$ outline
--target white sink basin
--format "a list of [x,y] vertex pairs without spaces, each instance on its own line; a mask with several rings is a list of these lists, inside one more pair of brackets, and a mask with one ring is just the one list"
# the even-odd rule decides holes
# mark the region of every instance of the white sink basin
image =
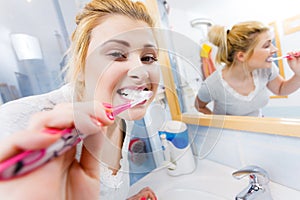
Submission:
[[[139,192],[143,188],[148,186],[155,192],[159,200],[201,200],[199,199],[208,200],[231,200],[235,199],[236,195],[248,186],[249,181],[246,177],[238,181],[232,177],[232,172],[237,170],[209,160],[204,159],[198,161],[196,170],[192,174],[177,176],[178,177],[169,176],[166,168],[154,170],[150,173],[134,184],[130,189],[129,196],[131,196]],[[270,181],[269,186],[273,200],[300,199],[300,191],[298,191]]]
[[185,200],[183,199],[192,200],[201,200],[199,199],[208,200],[224,200],[224,198],[216,196],[216,195],[205,192],[200,190],[186,189],[172,189],[164,192],[159,198],[159,200]]
[[168,175],[166,168],[157,169],[144,177],[133,185],[130,189],[130,195],[135,194],[143,188],[149,186],[156,194],[159,200],[198,200],[202,199],[207,200],[230,200],[234,199],[236,194],[240,191],[248,184],[248,180],[244,180],[238,181],[233,178],[231,174],[234,170],[233,169],[208,160],[200,160],[197,164],[197,168],[193,173],[176,177]]

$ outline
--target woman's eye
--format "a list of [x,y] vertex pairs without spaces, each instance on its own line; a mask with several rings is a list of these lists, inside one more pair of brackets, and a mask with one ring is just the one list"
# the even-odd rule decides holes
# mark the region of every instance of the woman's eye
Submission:
[[141,58],[141,61],[147,63],[152,63],[157,61],[158,60],[155,56],[151,55],[152,56],[145,56]]
[[264,48],[270,48],[273,43],[270,41],[266,43],[265,43],[263,47]]
[[121,52],[114,52],[110,53],[107,55],[111,56],[116,60],[123,60],[127,58],[126,54],[125,54]]

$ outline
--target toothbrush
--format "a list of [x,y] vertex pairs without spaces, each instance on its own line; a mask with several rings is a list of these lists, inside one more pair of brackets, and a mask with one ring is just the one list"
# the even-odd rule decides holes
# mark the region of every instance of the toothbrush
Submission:
[[[80,142],[80,141],[86,136],[74,128],[69,128],[61,130],[54,128],[48,128],[43,131],[52,134],[61,134],[61,138],[56,142],[45,149],[35,150],[27,150],[8,159],[0,163],[0,180],[7,180],[19,176],[23,175],[30,172],[46,163],[52,159],[64,153]],[[112,113],[108,113],[115,116],[126,110],[135,106],[151,98],[152,94],[152,91],[140,91],[132,96],[134,97],[129,98],[134,100],[118,106],[112,108]]]
[[291,55],[283,55],[285,56],[275,57],[271,57],[266,60],[269,61],[271,61],[269,62],[280,60],[286,58],[288,59],[291,58]]
[[[113,108],[112,115],[115,116],[122,112],[139,104],[144,102],[152,97],[153,93],[152,91],[143,91],[136,93],[132,95],[131,94],[131,99],[135,99],[134,101],[130,102],[117,106]],[[132,97],[133,96],[135,97]]]

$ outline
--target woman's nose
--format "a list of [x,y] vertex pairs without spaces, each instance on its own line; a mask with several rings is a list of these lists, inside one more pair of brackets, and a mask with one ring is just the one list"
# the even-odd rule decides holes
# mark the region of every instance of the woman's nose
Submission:
[[272,47],[272,53],[276,53],[278,50],[278,48],[276,46],[272,45],[273,49]]
[[145,80],[149,78],[149,74],[145,66],[144,67],[142,63],[140,66],[136,67],[134,67],[130,68],[127,74],[128,74],[128,78],[129,77],[137,84],[143,83]]

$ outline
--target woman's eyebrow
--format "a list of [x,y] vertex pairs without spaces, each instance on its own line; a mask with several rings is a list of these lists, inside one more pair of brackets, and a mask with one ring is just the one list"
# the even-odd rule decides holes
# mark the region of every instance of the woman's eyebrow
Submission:
[[145,43],[144,48],[152,48],[157,49],[157,46],[152,44],[146,44]]
[[109,40],[103,43],[101,46],[104,46],[109,43],[118,43],[123,45],[127,47],[130,47],[130,44],[127,42],[126,41],[113,39],[114,40]]
[[265,41],[264,45],[272,43],[272,40],[270,39],[266,41]]
[[[130,47],[130,44],[126,41],[122,40],[112,39],[113,40],[109,40],[103,43],[101,46],[104,46],[110,43],[118,43],[127,47]],[[145,43],[144,48],[155,48],[155,49],[157,48],[156,45],[150,44],[146,44]]]

